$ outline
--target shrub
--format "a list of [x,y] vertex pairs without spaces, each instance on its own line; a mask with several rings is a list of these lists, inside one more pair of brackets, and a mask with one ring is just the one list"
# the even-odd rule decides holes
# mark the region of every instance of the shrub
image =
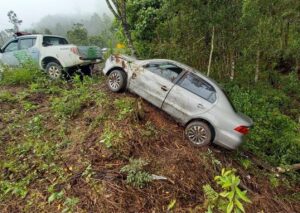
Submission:
[[283,107],[290,99],[283,93],[278,90],[266,87],[258,86],[255,88],[243,88],[229,83],[226,87],[233,102],[238,111],[240,111],[251,117],[254,121],[254,126],[247,138],[247,139],[243,146],[266,159],[273,165],[298,163],[300,160],[300,136],[297,123],[291,118],[281,112]]
[[239,177],[235,175],[235,170],[228,170],[222,169],[221,175],[214,178],[217,184],[221,187],[223,191],[219,193],[214,190],[209,184],[203,186],[203,190],[206,198],[205,205],[210,213],[215,209],[217,209],[222,212],[228,212],[226,213],[237,212],[245,212],[244,207],[242,202],[251,203],[250,199],[246,195],[246,191],[242,191],[239,187],[240,179]]
[[26,64],[25,64],[20,67],[12,68],[12,69],[7,67],[3,69],[2,76],[0,83],[0,84],[5,85],[27,85],[31,83],[36,81],[43,76],[43,74],[36,65],[37,64],[32,63],[28,63]]
[[142,188],[150,182],[152,181],[152,176],[147,172],[143,171],[144,166],[145,166],[149,163],[141,159],[130,159],[129,164],[123,167],[120,171],[123,173],[127,173],[127,177],[126,182],[136,187]]

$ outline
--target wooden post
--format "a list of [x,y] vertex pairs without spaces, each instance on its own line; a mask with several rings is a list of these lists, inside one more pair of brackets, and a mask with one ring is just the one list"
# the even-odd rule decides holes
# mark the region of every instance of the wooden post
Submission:
[[261,53],[259,49],[257,52],[256,65],[255,80],[254,78],[255,83],[257,83],[259,78],[260,68],[259,64],[260,66],[260,57]]
[[212,59],[214,48],[214,41],[215,31],[215,27],[213,26],[212,32],[211,45],[211,49],[210,54],[208,67],[207,76],[210,76],[211,69]]

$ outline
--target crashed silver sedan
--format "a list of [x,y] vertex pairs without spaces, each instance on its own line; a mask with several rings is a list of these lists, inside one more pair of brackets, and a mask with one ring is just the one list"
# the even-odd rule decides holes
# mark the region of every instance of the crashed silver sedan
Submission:
[[229,149],[235,149],[243,142],[243,136],[247,134],[253,123],[250,118],[236,111],[222,89],[211,79],[190,67],[181,63],[175,61],[162,59],[148,60],[139,60],[123,55],[112,55],[107,59],[103,73],[109,78],[107,79],[109,89],[114,92],[121,92],[127,89],[141,97],[172,116],[178,122],[186,127],[185,132],[186,136],[194,145],[203,146],[213,143]]

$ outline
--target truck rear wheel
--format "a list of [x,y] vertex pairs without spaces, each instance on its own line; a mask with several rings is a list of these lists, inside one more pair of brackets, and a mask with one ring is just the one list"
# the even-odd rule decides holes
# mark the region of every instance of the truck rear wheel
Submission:
[[60,79],[62,77],[63,73],[63,69],[61,65],[55,62],[51,62],[49,63],[48,63],[46,67],[46,71],[49,77],[54,80],[56,79]]

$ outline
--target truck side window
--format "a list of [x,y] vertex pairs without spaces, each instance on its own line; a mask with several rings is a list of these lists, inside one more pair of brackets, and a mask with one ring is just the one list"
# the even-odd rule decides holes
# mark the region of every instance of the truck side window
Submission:
[[47,46],[60,45],[64,45],[68,44],[68,41],[66,39],[59,37],[48,36],[44,36],[43,39],[43,46]]
[[28,38],[24,39],[21,39],[20,42],[20,50],[27,49],[28,49],[34,46],[36,41],[36,39],[34,38]]
[[18,40],[15,40],[11,42],[5,47],[4,52],[8,52],[17,51],[18,49]]

